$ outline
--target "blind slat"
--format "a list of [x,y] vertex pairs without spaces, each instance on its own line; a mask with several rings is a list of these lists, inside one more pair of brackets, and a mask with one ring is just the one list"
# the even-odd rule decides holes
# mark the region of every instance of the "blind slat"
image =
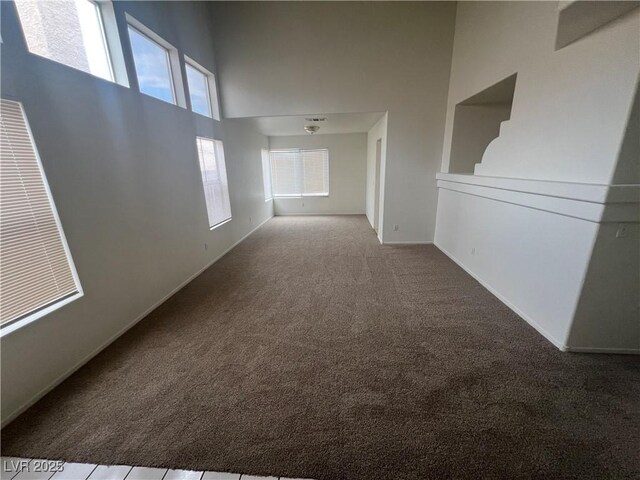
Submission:
[[45,184],[45,180],[21,105],[17,102],[1,99],[0,104],[0,280],[1,293],[0,325],[5,325],[77,292],[78,288],[54,211],[52,201]]
[[272,150],[270,154],[272,187],[274,196],[320,196],[329,194],[329,157],[327,149],[302,150],[298,149],[289,149],[287,150]]

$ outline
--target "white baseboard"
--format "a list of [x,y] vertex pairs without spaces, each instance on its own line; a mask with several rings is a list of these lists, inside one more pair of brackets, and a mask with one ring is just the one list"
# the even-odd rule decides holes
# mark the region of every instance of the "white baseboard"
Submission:
[[640,355],[640,349],[628,348],[611,348],[589,347],[566,347],[566,351],[576,353],[592,353],[615,354],[619,354]]
[[510,309],[524,320],[561,351],[568,351],[568,347],[562,342],[555,338],[530,317],[519,309],[514,305],[494,288],[478,276],[459,260],[436,242],[434,242],[434,245],[470,275],[484,287],[488,290]]
[[384,245],[427,245],[435,243],[432,241],[383,241],[385,242],[380,242]]
[[365,215],[364,212],[344,213],[298,213],[292,212],[290,213],[275,213],[274,216],[346,216],[361,215]]
[[0,428],[3,428],[61,383],[126,332],[162,304],[193,280],[205,270],[215,263],[224,256],[236,246],[252,234],[273,217],[272,215],[253,229],[218,256],[184,281],[137,317],[96,349],[85,357],[64,373],[58,377],[48,385],[2,420]]
[[582,346],[584,347],[571,346],[571,347],[556,339],[530,317],[515,306],[495,289],[484,281],[467,267],[463,263],[434,241],[434,245],[488,290],[508,307],[529,324],[561,351],[565,352],[580,353],[626,354],[640,354],[640,349],[632,348],[607,348]]

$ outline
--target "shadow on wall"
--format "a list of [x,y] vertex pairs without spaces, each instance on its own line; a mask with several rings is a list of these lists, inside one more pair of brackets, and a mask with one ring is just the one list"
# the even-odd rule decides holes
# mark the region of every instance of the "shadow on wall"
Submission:
[[636,85],[636,92],[628,122],[626,127],[611,184],[640,184],[640,84],[640,76]]
[[493,140],[499,136],[501,124],[510,119],[517,74],[513,74],[456,105],[455,109],[450,158],[449,173],[468,174],[473,174],[476,164],[481,163],[486,148]]
[[[637,217],[630,222],[600,224],[582,290],[568,337],[567,344],[569,348],[594,347],[616,344],[640,354],[640,214],[636,213]],[[640,83],[636,88],[634,101],[620,149],[612,184],[640,184],[640,143],[637,136],[640,131]],[[618,208],[619,204],[608,203],[602,218],[612,218],[612,210]]]

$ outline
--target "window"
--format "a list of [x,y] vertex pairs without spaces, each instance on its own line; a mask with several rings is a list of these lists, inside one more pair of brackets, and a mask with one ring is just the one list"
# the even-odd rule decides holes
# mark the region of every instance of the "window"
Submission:
[[196,141],[207,209],[210,228],[213,228],[231,219],[231,213],[229,193],[225,162],[224,156],[223,145],[221,141],[198,137]]
[[[128,86],[113,10],[110,2],[96,2],[89,0],[73,0],[61,2],[50,2],[28,0],[15,2],[29,51],[38,55],[110,81],[118,81],[122,84]],[[109,28],[105,28],[104,17],[109,20]],[[111,61],[116,59],[117,67],[115,72]]]
[[206,116],[218,120],[220,119],[215,78],[213,74],[199,65],[189,58],[185,56],[185,64],[192,111]]
[[185,107],[186,105],[181,79],[181,75],[177,50],[152,31],[127,14],[128,28],[132,53],[140,92],[169,103]]
[[261,153],[262,167],[264,190],[265,202],[272,200],[273,196],[272,192],[271,171],[270,166],[269,151],[265,149],[261,149]]
[[307,150],[293,149],[286,150],[275,150],[270,152],[273,197],[292,196],[329,196],[329,159],[328,150],[324,149]]
[[7,100],[0,100],[0,175],[2,179],[0,225],[1,237],[0,248],[2,305],[0,311],[0,324],[4,334],[10,326],[17,327],[58,307],[82,294],[57,215],[21,104]]

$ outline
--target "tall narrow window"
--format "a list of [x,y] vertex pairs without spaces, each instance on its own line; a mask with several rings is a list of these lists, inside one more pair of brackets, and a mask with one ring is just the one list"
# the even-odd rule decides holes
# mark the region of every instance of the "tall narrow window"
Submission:
[[210,228],[213,228],[232,218],[231,212],[229,193],[223,146],[222,141],[198,137],[196,141],[202,178]]
[[[117,81],[110,53],[115,53],[119,63],[122,63],[121,52],[118,38],[109,35],[111,41],[107,42],[107,33],[103,19],[103,8],[111,19],[112,7],[110,2],[97,2],[90,0],[71,0],[59,2],[26,0],[15,2],[28,47],[30,52],[77,69],[111,81]],[[128,85],[126,78],[119,82]],[[123,64],[119,67],[124,68]]]
[[286,150],[274,150],[270,152],[272,188],[274,197],[299,196],[329,196],[329,155],[326,149],[305,150],[295,149]]
[[272,200],[273,196],[272,190],[271,173],[269,154],[269,150],[263,149],[261,151],[262,168],[265,202]]
[[0,311],[0,323],[3,329],[42,314],[73,298],[80,293],[80,288],[58,218],[21,104],[6,100],[0,100],[0,175],[2,179],[0,225],[0,259],[2,267],[0,271],[0,285],[2,293],[2,301]]

